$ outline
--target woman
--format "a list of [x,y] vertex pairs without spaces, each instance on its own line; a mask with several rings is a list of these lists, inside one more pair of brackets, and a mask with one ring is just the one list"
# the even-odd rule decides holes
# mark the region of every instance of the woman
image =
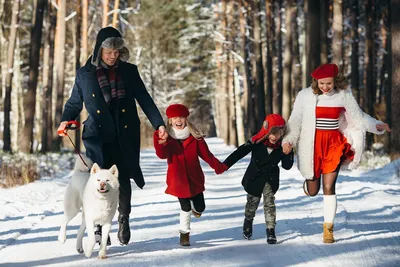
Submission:
[[313,78],[311,87],[301,90],[296,97],[292,112],[288,122],[289,132],[282,141],[283,153],[289,153],[293,146],[297,146],[297,153],[299,170],[306,180],[303,185],[304,191],[307,195],[314,196],[319,192],[322,177],[324,201],[323,243],[334,243],[333,229],[337,206],[337,201],[335,191],[335,186],[340,166],[344,162],[349,164],[349,169],[357,166],[361,159],[361,155],[364,149],[365,132],[369,132],[377,134],[382,134],[390,129],[388,125],[369,116],[362,111],[353,96],[351,90],[347,88],[346,78],[338,73],[338,67],[334,64],[323,64],[316,69],[310,74]]

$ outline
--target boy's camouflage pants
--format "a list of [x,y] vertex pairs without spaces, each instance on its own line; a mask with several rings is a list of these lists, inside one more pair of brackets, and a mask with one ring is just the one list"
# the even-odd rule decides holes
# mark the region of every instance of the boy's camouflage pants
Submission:
[[[265,220],[267,228],[275,228],[276,220],[276,214],[275,197],[271,187],[269,183],[266,183],[264,187],[262,195],[264,204],[264,212]],[[247,195],[247,202],[245,208],[245,218],[248,220],[253,220],[255,216],[256,211],[260,202],[261,198],[248,194]]]

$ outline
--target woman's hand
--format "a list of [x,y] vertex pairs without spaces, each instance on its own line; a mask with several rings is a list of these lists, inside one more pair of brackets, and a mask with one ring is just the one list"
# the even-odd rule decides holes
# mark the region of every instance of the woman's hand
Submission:
[[382,131],[384,130],[390,132],[391,132],[391,130],[389,126],[387,125],[389,124],[383,123],[379,123],[381,124],[376,124],[376,128],[378,131]]
[[292,147],[290,143],[283,143],[282,145],[282,149],[283,153],[287,155],[288,154],[292,151]]

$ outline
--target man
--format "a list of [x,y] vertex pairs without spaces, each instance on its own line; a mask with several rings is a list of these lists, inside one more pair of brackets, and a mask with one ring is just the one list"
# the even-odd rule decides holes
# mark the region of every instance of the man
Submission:
[[[130,178],[133,178],[138,187],[143,188],[145,183],[139,163],[140,143],[140,122],[137,112],[135,99],[139,104],[154,128],[159,130],[160,139],[166,139],[168,135],[162,118],[153,100],[146,89],[138,71],[137,66],[126,62],[129,57],[129,51],[124,45],[124,41],[119,31],[111,27],[106,27],[99,31],[93,53],[85,65],[77,71],[75,82],[71,95],[65,105],[58,131],[60,136],[65,136],[67,122],[76,118],[81,111],[84,103],[89,115],[83,123],[84,127],[82,137],[87,156],[102,168],[110,168],[114,163],[118,166],[119,174],[120,192],[119,196],[118,219],[119,225],[118,238],[122,246],[128,244],[130,237],[129,217],[131,210],[131,189]],[[101,228],[96,231],[101,233]]]

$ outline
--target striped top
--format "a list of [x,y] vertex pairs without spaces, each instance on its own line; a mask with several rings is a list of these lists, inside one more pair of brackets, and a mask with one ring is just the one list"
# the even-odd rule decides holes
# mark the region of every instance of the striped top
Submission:
[[341,113],[345,111],[342,99],[339,96],[338,91],[332,91],[326,94],[319,95],[317,99],[316,116],[316,129],[323,130],[335,130],[339,129],[339,118]]

